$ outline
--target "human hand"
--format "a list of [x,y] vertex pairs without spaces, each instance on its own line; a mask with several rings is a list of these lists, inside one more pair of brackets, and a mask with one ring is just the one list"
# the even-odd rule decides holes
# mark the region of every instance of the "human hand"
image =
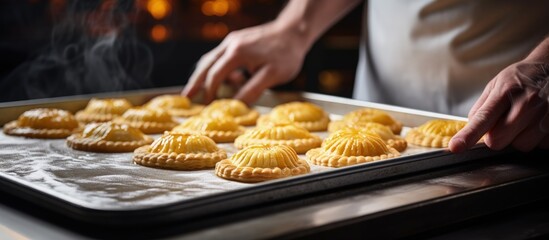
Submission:
[[[204,102],[208,103],[215,99],[217,91],[223,81],[233,85],[245,84],[239,90],[234,97],[250,105],[257,100],[265,89],[291,80],[297,75],[302,66],[308,47],[298,33],[288,29],[279,28],[274,24],[265,24],[232,32],[223,40],[221,44],[201,57],[182,94],[189,97],[193,96],[201,90],[204,90]],[[247,82],[241,70],[243,69],[251,75]]]
[[473,146],[484,136],[483,140],[488,147],[495,150],[500,150],[510,145],[517,150],[527,152],[537,147],[544,148],[549,148],[549,63],[529,61],[525,60],[509,66],[502,71],[488,83],[480,97],[469,112],[469,123],[453,137],[449,144],[451,152],[461,152]]

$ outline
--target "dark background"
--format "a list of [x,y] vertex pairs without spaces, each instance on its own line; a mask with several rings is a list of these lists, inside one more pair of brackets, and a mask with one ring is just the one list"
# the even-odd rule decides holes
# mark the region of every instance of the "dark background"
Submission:
[[[184,86],[200,56],[216,46],[229,32],[269,21],[275,18],[288,1],[264,0],[190,0],[186,1],[166,0],[90,0],[84,1],[56,0],[2,0],[0,8],[0,54],[0,87],[2,91],[0,98],[1,102],[38,98],[172,86]],[[295,80],[274,90],[293,90],[315,92],[347,97],[351,97],[357,58],[363,6],[359,6],[334,26],[313,46],[306,59],[302,70]]]

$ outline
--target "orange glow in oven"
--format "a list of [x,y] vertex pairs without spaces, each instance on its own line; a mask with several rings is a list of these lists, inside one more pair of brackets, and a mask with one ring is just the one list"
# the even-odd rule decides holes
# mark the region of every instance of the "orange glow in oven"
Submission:
[[166,17],[166,16],[170,14],[172,6],[171,5],[167,0],[149,0],[146,6],[149,13],[156,19],[162,19]]
[[163,42],[167,39],[169,35],[169,31],[167,27],[161,24],[156,24],[158,25],[153,26],[150,32],[151,39],[156,42]]

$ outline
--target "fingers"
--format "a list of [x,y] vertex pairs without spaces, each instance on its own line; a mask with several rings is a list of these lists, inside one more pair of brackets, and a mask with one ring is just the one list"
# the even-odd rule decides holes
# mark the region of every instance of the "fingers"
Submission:
[[234,71],[241,65],[240,60],[237,55],[233,52],[228,52],[226,51],[211,67],[208,72],[206,78],[204,86],[205,86],[205,102],[208,103],[215,99],[217,94],[217,90],[223,81],[229,78],[229,75]]
[[490,81],[484,89],[482,93],[473,106],[469,112],[469,116],[468,117],[470,118],[476,114],[477,110],[481,107],[488,97],[493,89],[494,83],[495,85],[496,80],[495,79],[491,81]]
[[210,68],[220,56],[224,53],[225,49],[225,45],[220,45],[202,57],[197,64],[196,68],[189,79],[188,83],[187,83],[182,92],[182,94],[188,97],[192,97],[204,87],[204,82]]
[[505,95],[498,92],[496,93],[492,92],[486,99],[486,100],[478,109],[475,114],[471,116],[466,126],[462,129],[449,141],[449,150],[456,153],[466,150],[475,145],[482,136],[493,127],[510,106],[509,102]]
[[[490,131],[486,136],[485,142],[490,148],[498,150],[502,149],[515,141],[515,140],[528,126],[533,127],[540,132],[539,125],[541,119],[545,104],[541,101],[536,92],[526,89],[525,91],[515,98],[510,110]],[[518,148],[528,148],[527,144],[518,144]],[[537,134],[534,132],[530,132],[532,137]],[[535,142],[536,146],[539,142]],[[531,139],[533,142],[535,139]],[[538,141],[542,139],[537,139]]]
[[240,100],[244,102],[249,105],[251,105],[257,101],[261,95],[264,90],[271,86],[271,81],[269,81],[272,76],[272,71],[270,67],[264,66],[257,71],[252,77],[239,91],[235,96],[235,98]]

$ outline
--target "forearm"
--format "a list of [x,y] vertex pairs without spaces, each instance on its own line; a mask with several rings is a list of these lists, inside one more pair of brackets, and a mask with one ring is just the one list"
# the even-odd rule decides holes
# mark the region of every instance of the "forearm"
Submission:
[[295,34],[299,35],[303,40],[304,47],[308,50],[322,34],[345,15],[359,4],[362,0],[291,0],[273,23],[277,29],[291,31]]

